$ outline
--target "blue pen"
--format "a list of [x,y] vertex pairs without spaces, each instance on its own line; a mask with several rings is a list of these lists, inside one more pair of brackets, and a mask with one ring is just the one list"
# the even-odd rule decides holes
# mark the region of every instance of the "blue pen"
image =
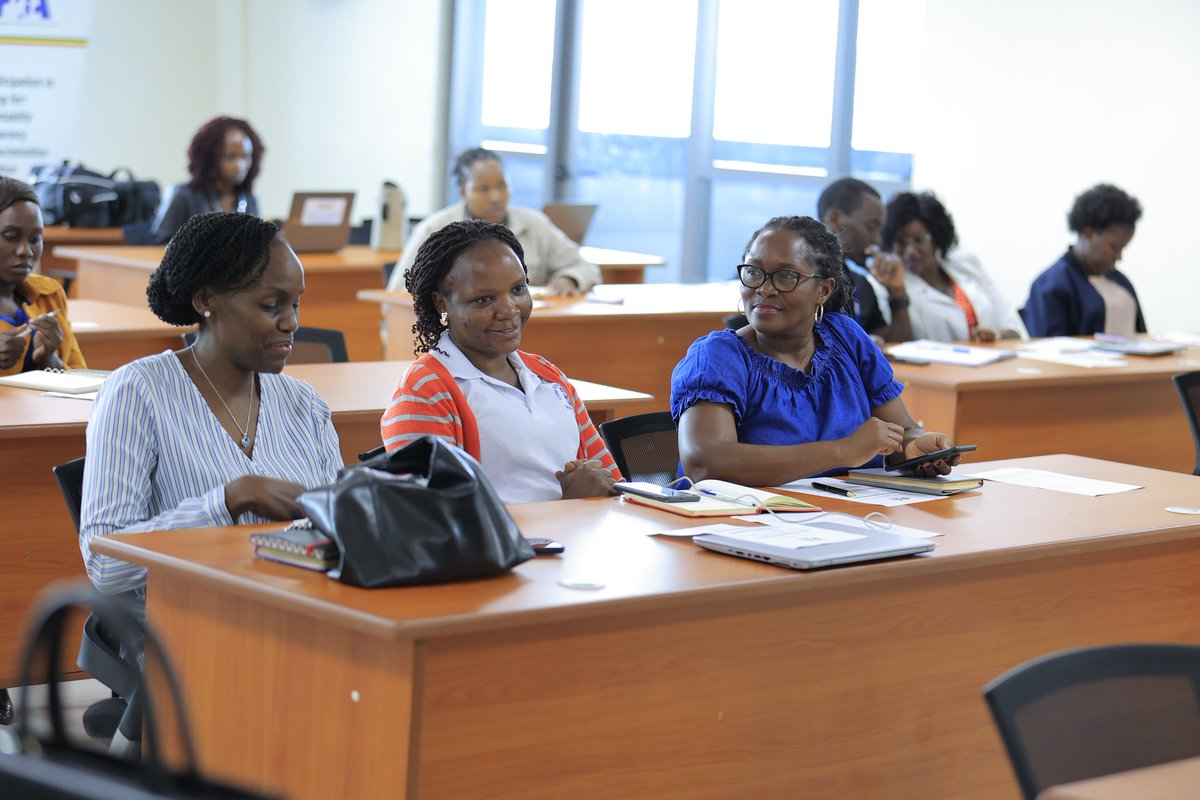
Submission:
[[697,487],[693,487],[693,491],[696,491],[702,494],[724,502],[729,502],[741,505],[746,505],[750,507],[757,507],[758,503],[751,501],[743,500],[743,499],[714,492],[708,489]]

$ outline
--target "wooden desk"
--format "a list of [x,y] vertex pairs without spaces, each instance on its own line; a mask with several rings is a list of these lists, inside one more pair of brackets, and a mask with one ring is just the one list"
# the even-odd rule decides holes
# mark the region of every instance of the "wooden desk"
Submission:
[[50,270],[68,273],[74,277],[76,270],[76,263],[74,259],[60,257],[53,252],[57,246],[82,247],[97,245],[104,246],[121,245],[124,241],[122,229],[116,227],[94,228],[75,228],[58,225],[45,226],[43,238],[43,253],[38,270],[44,273]]
[[[301,311],[302,324],[343,330],[351,360],[377,360],[381,352],[378,319],[365,312],[355,298],[358,290],[383,288],[381,264],[398,259],[398,251],[374,250],[365,246],[348,246],[334,253],[300,253],[299,257],[305,268],[306,288]],[[165,248],[154,246],[141,247],[56,247],[54,255],[78,261],[77,295],[82,298],[97,299],[143,307],[146,303],[145,291],[149,276],[159,263]]]
[[182,333],[194,330],[194,326],[180,327],[167,324],[159,319],[145,306],[137,307],[114,302],[74,298],[68,301],[68,313],[72,328],[90,369],[115,369],[136,359],[168,350],[177,350],[183,346]]
[[[514,506],[513,514],[526,536],[555,536],[567,545],[564,557],[531,560],[504,577],[448,585],[373,591],[343,586],[316,573],[254,560],[245,529],[164,532],[108,538],[95,549],[149,566],[148,613],[181,670],[202,763],[214,772],[285,792],[289,797],[372,796],[439,798],[796,798],[800,797],[1013,798],[1018,790],[980,693],[985,682],[1029,658],[1063,648],[1126,641],[1200,641],[1200,524],[1162,509],[1195,498],[1200,478],[1068,456],[1052,456],[978,465],[1040,468],[1146,485],[1138,491],[1095,498],[996,484],[976,493],[888,511],[895,522],[944,531],[931,555],[801,574],[700,550],[688,541],[644,535],[696,522],[609,498]],[[592,592],[559,585],[564,576],[605,584]],[[832,497],[827,508],[864,510]]]
[[[647,393],[656,397],[656,410],[669,408],[671,372],[695,339],[723,326],[724,317],[734,312],[739,293],[731,283],[708,284],[666,284],[613,286],[606,296],[618,294],[625,299],[621,304],[592,302],[584,298],[556,298],[539,302],[526,329],[521,349],[544,356],[570,376]],[[410,296],[405,292],[366,291],[358,293],[361,300],[383,304],[388,328],[385,359],[413,358],[412,324],[415,320]]]
[[600,267],[604,284],[616,284],[643,283],[645,268],[653,266],[664,266],[665,260],[660,257],[641,253],[588,246],[580,246],[580,254],[584,259]]
[[1194,800],[1200,793],[1200,757],[1196,757],[1054,787],[1039,793],[1039,800]]
[[1074,453],[1097,458],[1190,473],[1196,461],[1189,425],[1171,375],[1200,369],[1200,348],[1191,348],[1177,356],[1151,358],[1130,356],[1125,367],[1091,369],[1016,358],[976,368],[933,364],[925,366],[894,364],[895,376],[905,384],[903,399],[909,411],[929,429],[945,431],[957,442],[979,444],[981,454],[994,459],[1053,453]]
[[[85,429],[92,406],[90,401],[42,396],[41,392],[0,386],[0,483],[5,498],[21,498],[6,504],[4,525],[0,525],[0,564],[7,565],[0,586],[0,686],[14,685],[16,673],[15,665],[28,606],[38,591],[58,579],[85,577],[76,532],[50,468],[85,454]],[[312,384],[330,405],[345,464],[356,464],[358,453],[380,445],[379,420],[407,363],[390,361],[295,365],[287,368],[286,373]],[[654,398],[634,392],[576,380],[575,385],[595,422],[644,411],[653,406]],[[67,677],[86,677],[73,668],[72,654]]]

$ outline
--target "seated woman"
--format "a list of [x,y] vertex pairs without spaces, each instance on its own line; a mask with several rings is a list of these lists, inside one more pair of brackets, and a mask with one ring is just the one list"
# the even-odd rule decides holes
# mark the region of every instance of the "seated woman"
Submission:
[[[853,318],[845,314],[852,292],[838,238],[819,221],[806,217],[774,217],[751,238],[738,269],[742,284],[741,297],[749,323],[743,329],[714,332],[695,341],[672,374],[671,412],[677,422],[683,470],[694,481],[713,477],[753,486],[776,486],[798,479],[853,468],[882,466],[885,455],[897,461],[946,448],[952,445],[946,434],[924,431],[908,414],[900,397],[902,389],[879,348]],[[922,472],[946,474],[958,457],[934,463]]]
[[393,452],[419,435],[435,435],[463,449],[478,460],[503,502],[511,503],[608,495],[619,472],[577,393],[564,374],[544,358],[517,350],[532,309],[522,246],[508,227],[484,220],[453,222],[430,235],[422,244],[404,283],[413,298],[418,357],[401,379],[380,423],[385,448]]
[[889,202],[882,238],[884,247],[902,257],[907,271],[907,292],[910,299],[909,313],[913,334],[917,338],[945,341],[967,341],[991,342],[1001,338],[1024,338],[1024,328],[1019,316],[973,256],[960,251],[950,252],[958,243],[952,219],[940,201],[931,193],[900,193]]
[[43,368],[68,369],[86,368],[86,363],[68,322],[66,297],[61,284],[49,277],[33,274],[43,251],[43,220],[37,195],[27,183],[8,177],[0,177],[0,377]]
[[343,463],[329,408],[309,384],[280,374],[291,351],[305,279],[301,264],[274,224],[246,214],[216,212],[191,217],[173,238],[147,289],[150,307],[162,320],[175,325],[200,325],[194,346],[140,359],[116,370],[101,387],[87,426],[80,541],[87,574],[103,592],[144,591],[146,569],[91,551],[93,537],[142,531],[286,520],[304,516],[294,499],[306,489],[333,482]]
[[253,128],[244,120],[222,116],[209,121],[194,135],[188,150],[188,168],[191,178],[187,184],[180,184],[165,198],[151,229],[151,240],[156,244],[165,244],[188,218],[198,214],[216,211],[241,212],[257,216],[259,212],[258,202],[253,194],[253,186],[260,169],[265,147]]
[[555,294],[566,295],[586,292],[602,280],[599,268],[583,259],[577,246],[541,212],[508,204],[510,195],[500,157],[492,151],[477,148],[463,152],[456,161],[452,174],[456,179],[462,201],[429,215],[412,232],[389,282],[388,289],[394,291],[403,287],[406,273],[412,268],[419,248],[431,234],[452,222],[468,219],[483,219],[508,225],[523,247],[530,281],[536,285],[547,285]]
[[1075,244],[1055,263],[1034,280],[1025,307],[1026,324],[1031,336],[1088,335],[1103,333],[1125,336],[1146,332],[1147,328],[1136,293],[1129,279],[1115,267],[1132,238],[1143,210],[1137,200],[1116,186],[1101,183],[1076,197],[1068,217],[1069,229],[1076,234]]

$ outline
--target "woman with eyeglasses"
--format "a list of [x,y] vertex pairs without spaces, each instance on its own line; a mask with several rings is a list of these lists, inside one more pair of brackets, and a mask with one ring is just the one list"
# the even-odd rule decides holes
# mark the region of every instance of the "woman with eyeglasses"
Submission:
[[910,300],[909,313],[914,338],[944,341],[966,341],[989,342],[1009,338],[1024,338],[1025,332],[1019,316],[974,256],[956,250],[957,236],[952,219],[941,202],[931,192],[921,193],[899,193],[889,202],[882,237],[884,249],[895,253],[903,259],[907,275],[907,293]]
[[[924,431],[909,415],[900,397],[902,391],[880,349],[846,312],[852,293],[839,242],[820,222],[808,217],[774,217],[752,236],[738,268],[747,326],[715,332],[696,340],[672,374],[671,411],[678,427],[682,467],[690,479],[718,478],[752,486],[770,486],[850,468],[873,467],[944,449],[953,444],[946,434]],[[958,457],[928,465],[923,474],[947,474]]]

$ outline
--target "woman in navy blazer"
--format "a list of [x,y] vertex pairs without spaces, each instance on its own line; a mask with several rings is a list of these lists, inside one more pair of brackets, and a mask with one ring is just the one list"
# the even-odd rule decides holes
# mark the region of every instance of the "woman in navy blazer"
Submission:
[[1138,200],[1111,184],[1100,184],[1078,195],[1068,216],[1069,229],[1076,234],[1075,244],[1055,263],[1034,280],[1024,310],[1024,320],[1030,336],[1085,335],[1104,333],[1128,336],[1147,330],[1136,292],[1128,278],[1115,267],[1132,238],[1142,210]]

